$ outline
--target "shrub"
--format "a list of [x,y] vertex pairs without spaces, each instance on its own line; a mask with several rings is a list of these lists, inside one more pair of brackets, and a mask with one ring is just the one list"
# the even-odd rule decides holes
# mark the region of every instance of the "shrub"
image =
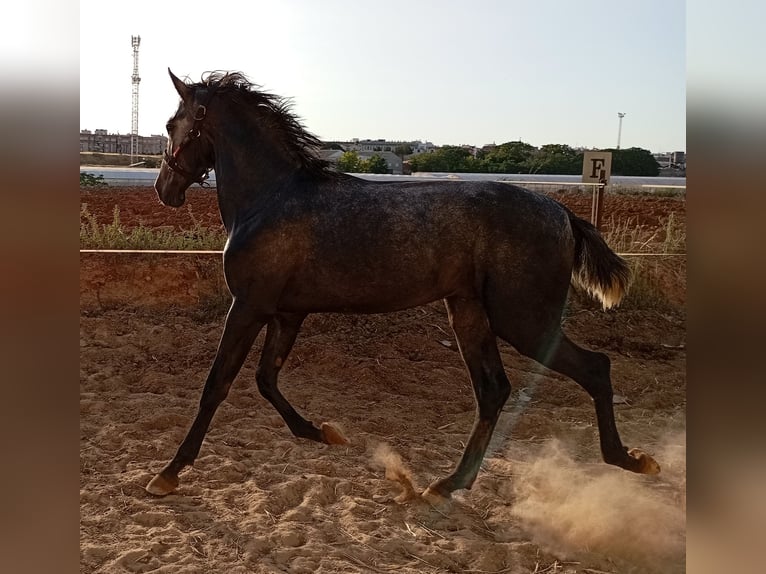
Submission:
[[108,185],[104,180],[104,175],[99,175],[97,176],[93,174],[86,172],[80,172],[80,187],[104,187]]

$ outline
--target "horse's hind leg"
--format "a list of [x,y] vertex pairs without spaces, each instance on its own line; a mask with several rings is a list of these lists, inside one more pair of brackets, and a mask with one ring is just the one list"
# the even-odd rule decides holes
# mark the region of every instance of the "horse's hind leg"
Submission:
[[445,299],[451,325],[455,334],[461,354],[466,365],[473,387],[477,405],[477,412],[473,428],[461,459],[452,474],[431,484],[422,495],[427,499],[449,498],[451,491],[463,488],[470,489],[477,475],[502,408],[510,393],[511,387],[503,368],[494,333],[491,331],[485,310],[479,301],[456,298]]
[[192,464],[197,456],[210,423],[219,405],[226,397],[233,381],[240,369],[265,321],[254,315],[247,306],[235,299],[228,313],[224,329],[214,361],[206,381],[195,420],[174,457],[162,471],[151,480],[145,489],[151,494],[161,496],[171,493],[179,484],[178,473],[185,467]]
[[331,444],[344,444],[348,442],[331,424],[323,423],[319,429],[299,415],[278,389],[278,374],[292,348],[305,315],[293,314],[281,314],[271,317],[267,327],[267,333],[260,361],[256,373],[256,378],[259,391],[274,407],[279,413],[295,436]]
[[533,346],[515,345],[519,351],[537,360],[546,366],[571,378],[584,388],[593,399],[596,413],[602,457],[606,462],[634,472],[646,474],[657,474],[661,468],[650,456],[639,449],[628,449],[622,445],[615,422],[613,404],[613,390],[610,378],[610,359],[604,354],[586,350],[576,345],[558,329],[549,336],[541,339]]

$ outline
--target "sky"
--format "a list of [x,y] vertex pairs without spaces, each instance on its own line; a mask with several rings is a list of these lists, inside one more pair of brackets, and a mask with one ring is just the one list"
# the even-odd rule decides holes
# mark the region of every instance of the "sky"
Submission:
[[133,63],[131,36],[140,34],[139,67],[139,134],[164,134],[164,125],[179,101],[166,70],[198,82],[204,71],[236,69],[267,91],[293,99],[294,110],[308,130],[324,140],[377,139],[430,141],[437,145],[481,145],[519,140],[538,146],[551,143],[590,148],[616,147],[619,127],[618,112],[623,113],[620,147],[642,147],[655,152],[686,150],[686,3],[675,0],[614,1],[514,0],[389,0],[382,2],[343,0],[234,0],[163,2],[136,0],[118,5],[100,0],[80,1],[80,129],[131,132],[131,79]]

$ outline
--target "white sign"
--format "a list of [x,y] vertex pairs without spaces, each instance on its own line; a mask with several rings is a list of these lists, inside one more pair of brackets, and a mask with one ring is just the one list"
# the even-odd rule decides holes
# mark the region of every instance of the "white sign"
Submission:
[[583,162],[582,183],[601,183],[608,184],[611,172],[611,167],[612,153],[607,151],[585,151],[583,157]]

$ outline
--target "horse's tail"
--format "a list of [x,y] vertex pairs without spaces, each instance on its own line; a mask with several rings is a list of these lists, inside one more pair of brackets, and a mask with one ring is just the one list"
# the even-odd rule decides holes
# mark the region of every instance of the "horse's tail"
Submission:
[[617,306],[626,294],[630,277],[630,270],[626,261],[618,255],[609,247],[595,227],[590,223],[574,215],[571,211],[567,210],[575,241],[575,258],[572,273],[572,283],[588,292],[592,297],[600,301],[605,310]]

